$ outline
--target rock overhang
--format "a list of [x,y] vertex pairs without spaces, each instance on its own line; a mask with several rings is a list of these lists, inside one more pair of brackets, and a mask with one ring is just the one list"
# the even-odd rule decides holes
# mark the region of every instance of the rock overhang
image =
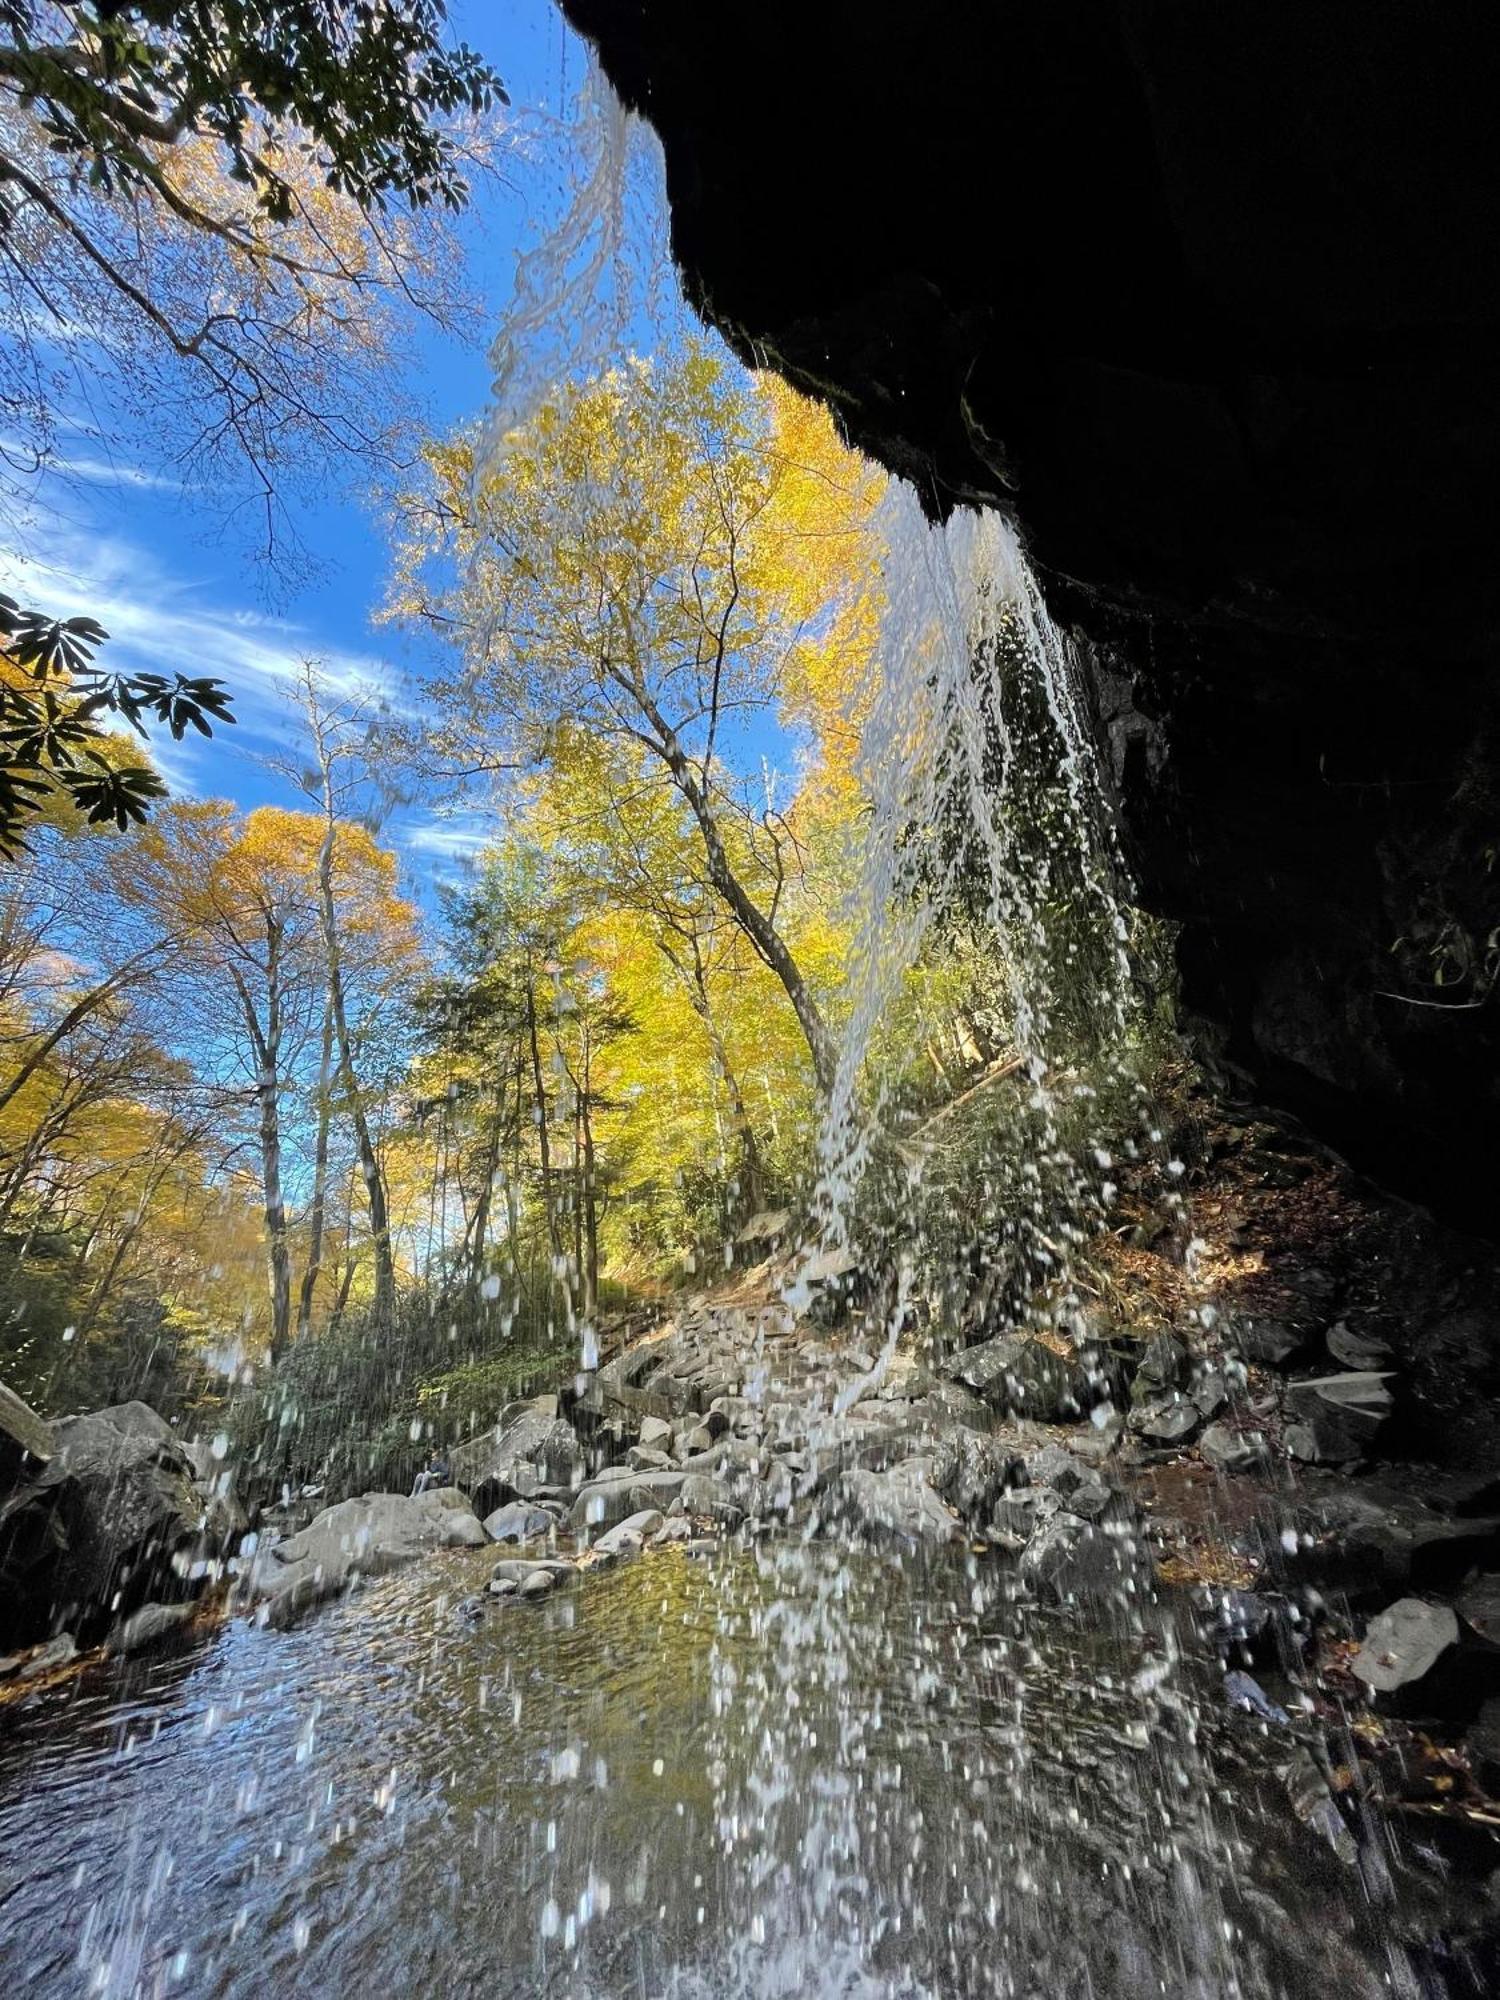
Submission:
[[931,513],[996,504],[1018,518],[1054,613],[1094,642],[1101,738],[1111,739],[1123,833],[1143,902],[1181,922],[1185,1001],[1215,1026],[1220,1056],[1359,1166],[1461,1225],[1493,1234],[1490,1157],[1500,1132],[1500,1001],[1484,949],[1500,915],[1500,686],[1490,517],[1500,464],[1500,152],[1492,146],[1488,81],[1500,67],[1500,13],[1470,0],[1439,10],[1415,0],[1281,0],[1253,15],[1176,0],[1018,0],[985,8],[772,0],[754,10],[705,10],[684,0],[564,0],[626,100],[663,138],[674,245],[690,295],[742,353],[830,401],[852,440],[915,483]]

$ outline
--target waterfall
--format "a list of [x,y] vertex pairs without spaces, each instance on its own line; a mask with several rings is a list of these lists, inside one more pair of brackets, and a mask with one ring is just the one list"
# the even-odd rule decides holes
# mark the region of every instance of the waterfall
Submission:
[[670,327],[687,323],[688,313],[675,282],[668,244],[662,151],[654,129],[624,106],[590,53],[578,97],[558,122],[533,117],[530,142],[518,151],[530,165],[531,192],[542,219],[534,241],[517,259],[512,298],[489,352],[493,379],[478,463],[492,465],[508,434],[526,424],[565,377],[597,377],[635,347],[649,349]]
[[[1104,1221],[1113,1192],[1109,1131],[1142,1126],[1148,1106],[1136,1073],[1143,1018],[1132,980],[1124,877],[1088,728],[1079,657],[1048,611],[1013,524],[994,512],[961,511],[939,526],[927,520],[910,486],[893,481],[882,509],[883,613],[857,771],[869,804],[847,926],[851,939],[837,1076],[818,1139],[817,1239],[788,1287],[792,1304],[806,1303],[808,1272],[861,1236],[860,1222],[895,1204],[899,1295],[919,1260],[949,1315],[963,1310],[963,1288],[949,1264],[975,1248],[954,1231],[964,1213],[1013,1268],[1012,1295],[1044,1285],[1063,1296],[1073,1250]],[[970,924],[1005,999],[1007,1049],[1000,1082],[968,1119],[950,1121],[944,1140],[963,1129],[966,1172],[979,1161],[992,1187],[987,1201],[945,1186],[943,1152],[912,1134],[881,1065],[881,1038],[891,1039],[914,971],[957,917]],[[904,1300],[884,1330],[889,1351],[905,1317]]]

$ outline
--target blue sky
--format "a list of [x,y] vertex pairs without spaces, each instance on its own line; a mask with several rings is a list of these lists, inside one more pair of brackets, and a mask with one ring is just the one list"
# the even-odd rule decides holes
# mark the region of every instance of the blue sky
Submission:
[[[230,797],[245,805],[299,802],[296,792],[262,762],[293,735],[284,679],[304,656],[318,657],[334,677],[383,680],[396,692],[423,664],[400,634],[371,625],[388,569],[386,531],[351,486],[294,509],[298,531],[318,569],[311,581],[266,599],[251,548],[200,494],[184,490],[162,471],[106,455],[83,429],[66,453],[70,469],[33,487],[29,520],[0,560],[4,586],[40,608],[93,613],[112,634],[106,658],[111,665],[218,674],[232,689],[239,724],[212,740],[153,744],[157,763],[175,792]],[[561,177],[562,166],[534,136],[555,116],[565,130],[569,106],[585,76],[585,54],[549,0],[456,0],[451,13],[456,30],[489,57],[504,78],[529,140],[525,168],[481,192],[467,237],[470,261],[490,310],[490,334],[499,326],[512,291],[516,257],[536,236],[533,195]],[[491,379],[487,356],[425,328],[419,336],[425,395],[438,433],[482,410]],[[451,868],[476,839],[483,820],[419,806],[393,819],[385,836],[402,848],[418,887]]]

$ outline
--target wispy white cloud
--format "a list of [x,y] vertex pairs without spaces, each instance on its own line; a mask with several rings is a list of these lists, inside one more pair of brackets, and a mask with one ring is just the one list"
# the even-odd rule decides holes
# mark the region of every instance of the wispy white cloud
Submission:
[[[116,532],[97,533],[55,511],[28,525],[25,555],[0,551],[0,587],[37,609],[59,616],[91,615],[109,632],[100,662],[117,670],[217,676],[230,690],[237,723],[206,740],[191,731],[178,743],[161,729],[152,730],[149,756],[174,795],[304,805],[293,776],[303,735],[293,691],[304,659],[314,658],[331,692],[374,697],[394,715],[410,716],[410,696],[390,662],[370,650],[329,644],[301,621],[223,602],[207,580],[184,573],[190,555],[167,561],[144,540]],[[410,801],[397,804],[380,829],[380,838],[405,857],[418,884],[461,880],[471,859],[496,837],[495,816],[470,804],[445,807]],[[143,527],[149,528],[149,501],[140,509]]]
[[436,814],[402,825],[399,836],[404,847],[415,854],[432,856],[451,861],[469,859],[496,840],[497,828],[494,816],[479,812],[463,811],[445,815]]
[[164,474],[102,458],[69,456],[52,459],[49,469],[58,474],[95,484],[125,488],[130,490],[184,494],[192,489],[182,481]]
[[191,794],[225,788],[224,748],[255,755],[284,754],[297,729],[290,691],[304,659],[316,658],[327,683],[336,692],[368,691],[394,702],[397,679],[387,662],[372,652],[328,645],[301,622],[217,601],[202,583],[166,563],[143,542],[115,533],[96,533],[56,515],[36,524],[26,554],[0,554],[0,585],[25,602],[62,616],[90,614],[110,633],[102,659],[119,670],[217,676],[231,688],[237,725],[208,744],[201,739],[173,743],[169,736],[152,736],[152,755],[173,790]]

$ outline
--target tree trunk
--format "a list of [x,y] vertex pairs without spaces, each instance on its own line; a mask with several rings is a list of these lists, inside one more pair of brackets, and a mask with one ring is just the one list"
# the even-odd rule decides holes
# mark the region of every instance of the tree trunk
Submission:
[[524,1268],[521,1261],[519,1199],[522,1164],[524,1096],[524,1055],[518,1040],[516,1048],[515,1085],[516,1101],[511,1166],[505,1188],[508,1238],[518,1302],[526,1298],[527,1292]]
[[554,1264],[554,1278],[562,1257],[562,1243],[555,1208],[551,1168],[550,1143],[545,1086],[541,1063],[536,1013],[534,984],[528,976],[527,991],[527,1022],[533,1083],[537,1110],[541,1193],[548,1241]]
[[667,764],[698,825],[704,843],[710,880],[763,962],[776,974],[790,1001],[808,1045],[819,1090],[824,1097],[831,1093],[837,1072],[837,1050],[816,1003],[788,947],[769,918],[761,911],[741,884],[730,863],[711,804],[673,734],[665,732]]
[[469,1286],[476,1289],[483,1279],[495,1179],[500,1169],[500,1153],[504,1127],[505,1082],[503,1074],[496,1081],[489,1135],[483,1158],[483,1173],[470,1230],[467,1260]]
[[765,1173],[743,1092],[712,1006],[705,968],[697,934],[686,938],[693,957],[691,971],[665,941],[658,937],[658,945],[684,984],[689,1001],[708,1038],[713,1060],[728,1098],[738,1153],[743,1207],[747,1215],[758,1213],[765,1205]]
[[301,1282],[297,1319],[297,1336],[304,1339],[309,1334],[316,1288],[321,1271],[326,1210],[327,1180],[331,1116],[333,1025],[331,1004],[325,999],[321,1039],[317,1124],[315,1137],[313,1186],[308,1216],[309,1234],[306,1261]]
[[747,1215],[758,1213],[765,1204],[764,1171],[754,1133],[738,1079],[705,990],[698,1011],[710,1041],[711,1049],[728,1097],[740,1160],[742,1204]]
[[281,962],[282,926],[273,913],[266,913],[267,952],[267,1015],[263,1031],[248,989],[238,974],[234,975],[258,1069],[256,1087],[262,1172],[263,1209],[267,1239],[268,1279],[272,1318],[270,1355],[273,1366],[281,1360],[289,1344],[291,1313],[291,1280],[285,1204],[282,1186],[279,1112],[281,1019]]
[[386,1189],[355,1068],[346,1010],[341,950],[339,945],[332,876],[335,824],[330,793],[327,805],[327,830],[320,850],[318,872],[320,911],[327,966],[328,998],[338,1055],[338,1074],[349,1105],[361,1175],[366,1191],[375,1269],[375,1312],[378,1321],[389,1328],[395,1317],[395,1277]]
[[354,1176],[351,1172],[346,1205],[346,1231],[344,1249],[344,1265],[338,1289],[328,1322],[328,1334],[336,1333],[342,1320],[352,1288],[357,1262],[354,1251],[353,1235]]
[[582,1113],[581,1100],[575,1099],[573,1121],[573,1205],[572,1228],[572,1263],[575,1282],[581,1282],[584,1265],[584,1230]]
[[599,1283],[599,1254],[595,1143],[592,1129],[589,1087],[590,1068],[586,1056],[584,1070],[584,1088],[580,1098],[580,1115],[582,1139],[582,1184],[581,1191],[584,1227],[584,1244],[582,1264],[583,1312],[591,1321],[597,1310]]

